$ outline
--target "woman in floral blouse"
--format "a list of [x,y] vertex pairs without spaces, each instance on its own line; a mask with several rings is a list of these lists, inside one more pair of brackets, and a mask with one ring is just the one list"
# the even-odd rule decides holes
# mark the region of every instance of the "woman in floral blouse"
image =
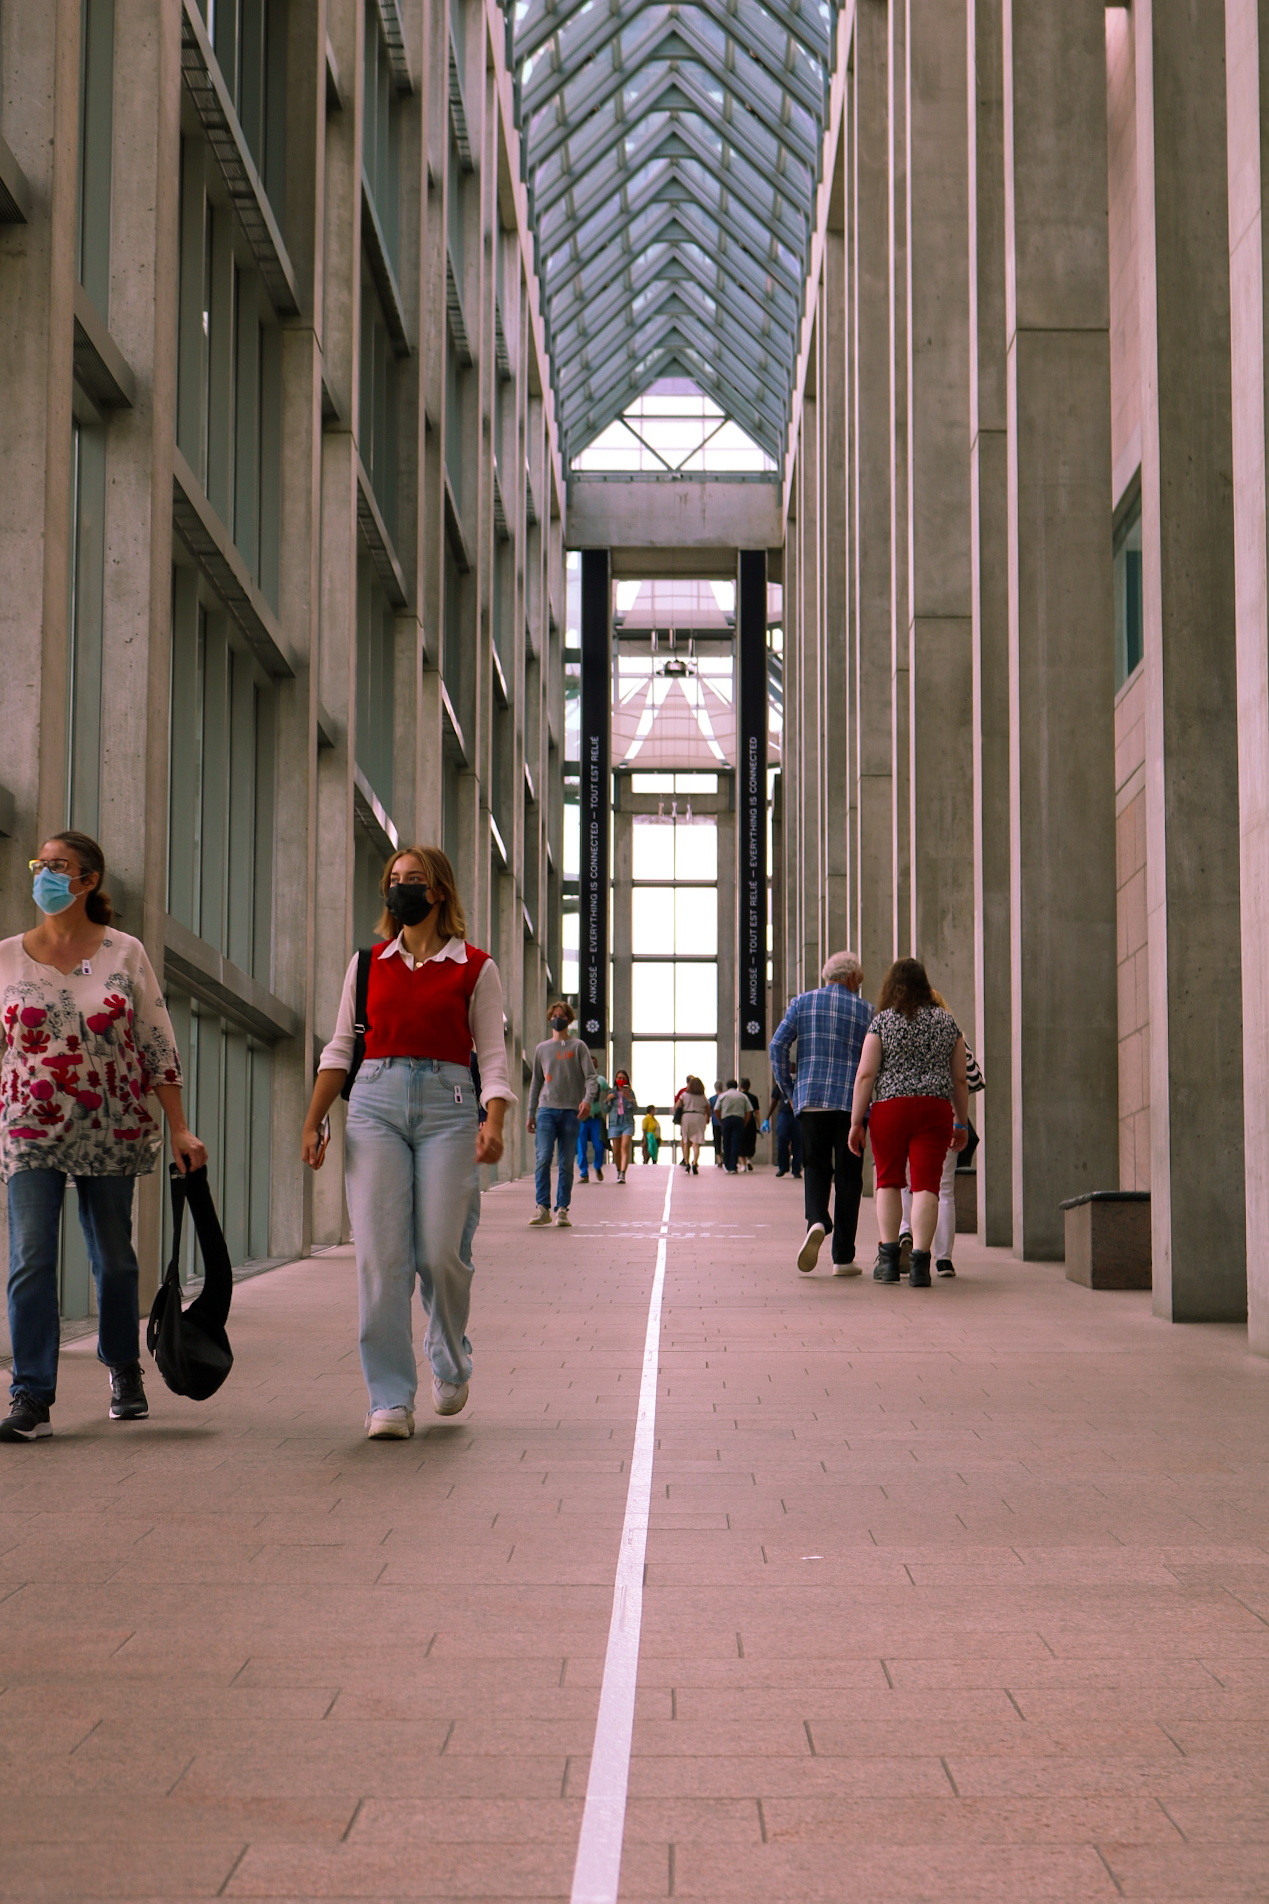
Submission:
[[156,1096],[167,1119],[173,1154],[189,1170],[206,1163],[206,1147],[188,1130],[181,1101],[181,1071],[175,1035],[142,943],[113,926],[102,849],[89,836],[72,830],[47,840],[31,867],[40,922],[32,931],[0,942],[0,1175],[7,1183],[9,1235],[8,1314],[14,1356],[10,1415],[0,1426],[0,1440],[35,1440],[50,1435],[59,1352],[58,1245],[66,1178],[73,1175],[99,1302],[99,1359],[111,1369],[111,1420],[137,1420],[148,1414],[139,1357],[138,1266],[131,1240],[133,1179],[152,1170],[162,1146],[162,1124],[146,1098]]

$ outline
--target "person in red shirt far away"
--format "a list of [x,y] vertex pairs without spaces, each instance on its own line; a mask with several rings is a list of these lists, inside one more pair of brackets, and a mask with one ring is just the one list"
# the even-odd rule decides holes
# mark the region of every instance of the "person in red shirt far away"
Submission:
[[[467,1403],[473,1358],[466,1332],[473,1270],[471,1246],[480,1215],[478,1164],[496,1164],[502,1156],[505,1106],[516,1101],[507,1076],[501,979],[492,958],[465,940],[466,922],[451,863],[438,847],[414,846],[394,854],[382,871],[383,912],[369,970],[363,1059],[352,1086],[345,1130],[345,1176],[359,1276],[361,1360],[370,1400],[365,1429],[371,1438],[407,1438],[413,1434],[417,1370],[412,1342],[411,1303],[416,1277],[427,1322],[426,1347],[437,1414],[456,1415]],[[357,955],[348,966],[334,1035],[323,1052],[302,1137],[302,1161],[318,1170],[326,1150],[323,1125],[354,1060]],[[487,1120],[480,1124],[471,1064],[475,1050]]]

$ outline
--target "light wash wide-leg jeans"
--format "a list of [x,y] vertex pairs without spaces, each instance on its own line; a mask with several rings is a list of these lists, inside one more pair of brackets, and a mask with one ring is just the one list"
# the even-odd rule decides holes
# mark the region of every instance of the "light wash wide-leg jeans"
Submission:
[[345,1140],[346,1189],[358,1264],[361,1360],[372,1409],[413,1405],[418,1379],[412,1340],[411,1304],[416,1276],[427,1323],[425,1351],[433,1373],[443,1381],[461,1384],[471,1375],[471,1346],[466,1336],[472,1274],[471,1244],[479,1220],[480,1202],[475,1146],[478,1124],[477,1099],[468,1067],[429,1059],[390,1058],[363,1062],[350,1097]]

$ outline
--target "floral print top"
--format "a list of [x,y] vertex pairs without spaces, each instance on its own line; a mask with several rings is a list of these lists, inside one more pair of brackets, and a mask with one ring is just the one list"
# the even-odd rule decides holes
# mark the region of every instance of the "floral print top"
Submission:
[[52,1168],[81,1176],[143,1175],[153,1168],[162,1144],[162,1112],[146,1100],[156,1084],[181,1084],[182,1074],[175,1036],[157,981],[141,941],[110,926],[96,955],[67,975],[34,960],[24,950],[21,935],[0,941],[0,1181],[27,1169]]

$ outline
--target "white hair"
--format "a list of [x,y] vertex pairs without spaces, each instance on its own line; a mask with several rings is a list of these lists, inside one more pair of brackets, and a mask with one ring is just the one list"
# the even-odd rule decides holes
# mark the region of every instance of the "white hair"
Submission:
[[821,982],[825,985],[837,983],[857,988],[862,979],[863,968],[857,955],[849,950],[832,954],[824,963],[821,974]]

